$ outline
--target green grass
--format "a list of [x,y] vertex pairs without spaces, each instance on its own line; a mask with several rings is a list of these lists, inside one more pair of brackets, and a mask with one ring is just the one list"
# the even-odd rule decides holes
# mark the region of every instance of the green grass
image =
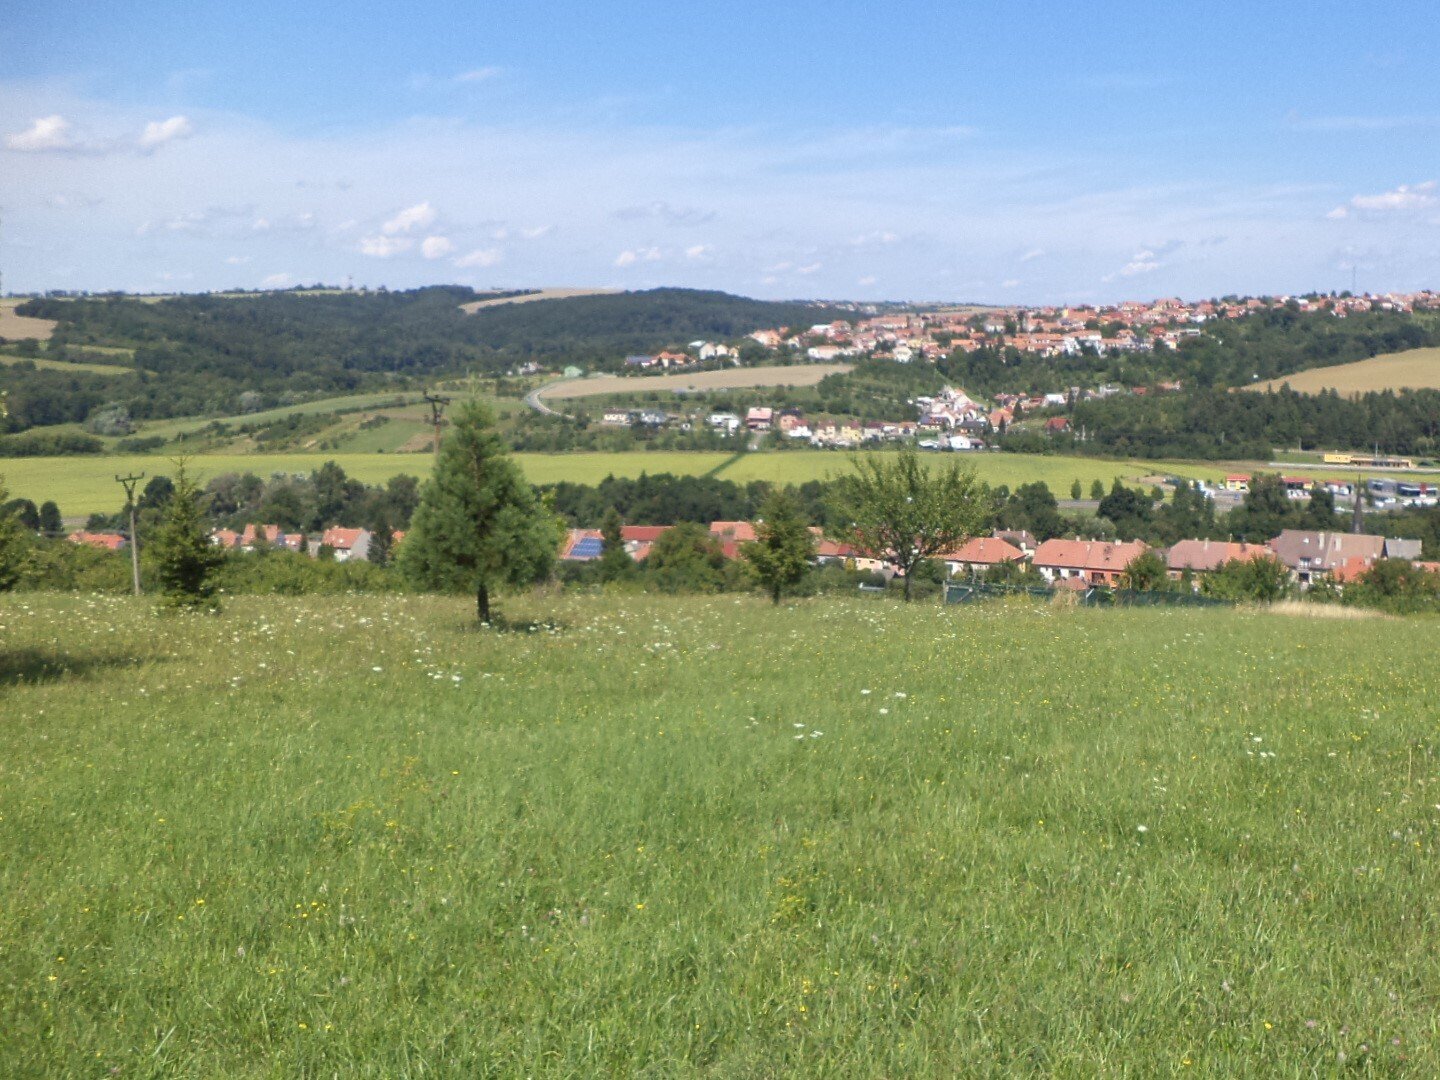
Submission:
[[772,610],[755,598],[538,597],[504,602],[510,617],[548,621],[533,632],[475,631],[468,601],[431,598],[235,599],[220,618],[162,616],[128,597],[0,597],[0,887],[0,1074],[8,1076],[856,1076],[1334,1075],[1344,1061],[1380,1075],[1439,1075],[1433,901],[1439,883],[1435,703],[1426,678],[1439,638],[1435,621],[1409,621],[1377,650],[1377,622],[1294,619],[1242,611],[1093,611],[1023,605],[956,609],[843,599]]
[[121,376],[134,374],[134,369],[111,363],[95,363],[84,361],[63,361],[40,357],[26,357],[13,352],[0,351],[0,363],[7,366],[26,362],[33,363],[37,369],[57,371],[80,372],[95,374]]
[[[609,475],[634,477],[642,474],[704,475],[722,466],[715,475],[740,483],[760,479],[786,484],[841,475],[849,469],[849,454],[823,451],[767,452],[734,457],[722,452],[637,452],[525,453],[515,455],[533,484],[546,484],[566,480],[594,485]],[[173,473],[170,456],[156,454],[0,459],[0,472],[15,498],[55,499],[67,517],[113,511],[117,505],[114,474],[128,472]],[[978,454],[961,458],[962,463],[974,465],[980,477],[992,485],[1017,485],[1036,480],[1047,482],[1058,498],[1068,498],[1072,480],[1079,479],[1087,495],[1093,479],[1108,485],[1117,476],[1128,482],[1165,473],[1214,480],[1235,469],[1250,471],[1264,467],[1255,464],[1122,461],[1081,457]],[[203,480],[225,472],[253,472],[263,477],[275,472],[308,472],[333,459],[352,477],[374,485],[400,473],[428,477],[432,459],[428,454],[346,452],[234,453],[199,453],[190,460],[194,471]],[[377,444],[390,445],[404,420],[372,430]],[[1336,472],[1322,467],[1287,469],[1294,474],[1327,477]],[[935,454],[925,459],[935,464],[951,461],[950,456]],[[372,433],[358,432],[348,437],[357,440]]]

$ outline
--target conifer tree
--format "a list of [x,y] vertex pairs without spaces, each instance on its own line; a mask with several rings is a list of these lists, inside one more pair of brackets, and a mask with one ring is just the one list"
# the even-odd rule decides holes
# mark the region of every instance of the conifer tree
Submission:
[[603,545],[598,567],[600,579],[607,582],[625,579],[634,576],[636,570],[634,561],[625,548],[622,531],[623,521],[617,509],[612,505],[606,512],[601,524]]
[[798,585],[808,571],[815,551],[815,542],[795,498],[783,490],[770,494],[760,509],[761,520],[756,529],[756,540],[743,546],[741,551],[775,604],[779,604],[783,592]]
[[412,523],[398,556],[406,575],[423,587],[474,592],[479,622],[491,622],[490,592],[499,585],[530,585],[546,578],[553,568],[562,534],[561,522],[526,481],[494,428],[492,414],[482,403],[472,400],[459,407],[445,436],[431,479],[424,485]]
[[217,572],[224,561],[224,552],[210,542],[207,519],[201,503],[201,491],[189,476],[185,461],[179,461],[173,491],[149,545],[149,552],[164,601],[173,607],[217,608]]

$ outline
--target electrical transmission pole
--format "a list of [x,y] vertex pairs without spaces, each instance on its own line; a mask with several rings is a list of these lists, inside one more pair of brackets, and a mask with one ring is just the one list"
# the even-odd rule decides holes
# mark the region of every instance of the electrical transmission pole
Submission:
[[434,451],[437,456],[440,448],[441,438],[441,426],[445,409],[451,398],[426,391],[423,398],[430,406],[432,414],[432,420],[434,431]]
[[136,512],[135,489],[139,481],[145,478],[144,472],[138,475],[132,474],[123,477],[117,474],[115,480],[122,484],[126,492],[130,532],[130,541],[132,568],[133,590],[136,596],[141,595],[141,587],[138,546],[138,535],[136,523]]

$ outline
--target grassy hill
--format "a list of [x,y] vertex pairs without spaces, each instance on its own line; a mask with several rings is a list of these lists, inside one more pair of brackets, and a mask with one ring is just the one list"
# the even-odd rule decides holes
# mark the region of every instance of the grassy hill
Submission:
[[8,722],[0,727],[0,939],[7,977],[0,984],[3,1075],[586,1075],[843,1076],[1104,1075],[1329,1075],[1347,1061],[1386,1076],[1440,1073],[1431,989],[1440,978],[1429,913],[1437,885],[1436,763],[1430,686],[1392,673],[1427,670],[1439,641],[1434,621],[1408,622],[1376,664],[1375,625],[1232,611],[1092,611],[1027,605],[960,609],[832,599],[773,610],[763,601],[596,596],[506,600],[503,611],[532,630],[477,632],[463,598],[236,598],[221,617],[166,617],[127,597],[0,596],[0,686]]
[[1278,389],[1285,384],[1297,392],[1313,394],[1332,389],[1344,396],[1351,396],[1373,391],[1408,389],[1440,389],[1440,348],[1421,348],[1381,356],[1346,364],[1317,368],[1247,387],[1254,390]]

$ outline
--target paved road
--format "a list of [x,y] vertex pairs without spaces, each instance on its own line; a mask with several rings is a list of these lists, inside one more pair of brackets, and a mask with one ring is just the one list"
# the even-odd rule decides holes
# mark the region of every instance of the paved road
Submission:
[[551,409],[543,402],[541,395],[543,391],[567,381],[562,379],[550,382],[537,387],[525,395],[523,399],[525,405],[537,412],[545,415],[566,418],[570,418],[565,414]]

